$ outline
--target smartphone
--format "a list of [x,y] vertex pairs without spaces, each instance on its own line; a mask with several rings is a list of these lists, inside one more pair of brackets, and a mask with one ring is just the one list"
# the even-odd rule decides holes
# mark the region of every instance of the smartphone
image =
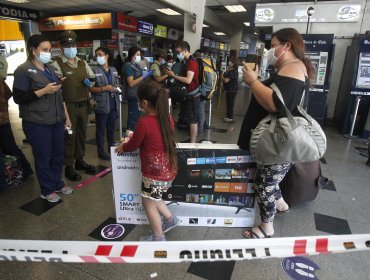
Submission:
[[64,78],[60,78],[56,83],[56,85],[61,85],[64,81],[66,78],[67,77],[62,77]]
[[256,66],[258,58],[257,54],[247,54],[245,61],[248,66],[253,70],[257,69],[256,68]]

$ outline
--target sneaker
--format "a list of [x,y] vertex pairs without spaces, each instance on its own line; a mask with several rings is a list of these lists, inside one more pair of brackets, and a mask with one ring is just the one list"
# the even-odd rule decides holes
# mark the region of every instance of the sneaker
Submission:
[[52,203],[55,203],[60,201],[61,199],[61,197],[57,194],[55,192],[48,195],[45,195],[45,196],[41,194],[40,197],[43,199],[45,199]]
[[74,190],[70,187],[66,186],[65,186],[59,190],[55,191],[57,193],[61,193],[67,195],[72,194]]
[[98,158],[104,160],[110,161],[110,159],[111,159],[109,154],[105,153],[103,154],[98,154]]
[[169,231],[173,228],[177,226],[177,225],[181,223],[181,220],[175,216],[171,219],[167,220],[164,219],[162,226],[162,230],[164,234],[165,233]]
[[166,239],[163,233],[160,237],[158,237],[153,234],[149,234],[149,235],[141,237],[139,240],[140,241],[166,241]]
[[225,122],[230,123],[234,122],[233,119],[231,119],[226,117],[222,120]]

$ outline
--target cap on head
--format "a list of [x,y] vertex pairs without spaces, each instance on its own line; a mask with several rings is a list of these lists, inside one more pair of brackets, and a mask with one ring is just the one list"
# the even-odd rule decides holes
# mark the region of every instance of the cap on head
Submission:
[[60,34],[60,43],[61,45],[66,44],[75,44],[77,40],[77,35],[74,31],[70,30],[66,30]]
[[1,55],[0,56],[0,77],[4,79],[6,79],[7,76],[8,64],[6,60],[6,58]]

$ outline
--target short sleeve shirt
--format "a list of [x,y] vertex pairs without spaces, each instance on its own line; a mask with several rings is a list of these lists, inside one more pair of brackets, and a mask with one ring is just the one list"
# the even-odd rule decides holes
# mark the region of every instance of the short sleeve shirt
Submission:
[[229,78],[231,80],[227,83],[225,83],[225,90],[228,91],[237,92],[238,90],[238,78],[239,74],[237,69],[232,69],[232,70],[225,72],[224,76],[225,78]]
[[161,72],[161,71],[160,67],[158,63],[154,62],[151,66],[150,69],[153,70],[153,76],[155,77],[159,77],[163,75]]
[[187,71],[193,72],[194,74],[193,80],[191,82],[188,87],[188,92],[190,92],[194,90],[199,87],[199,67],[198,62],[194,59],[189,59],[187,62]]
[[132,77],[134,76],[134,72],[130,64],[131,63],[125,63],[123,67],[123,73],[126,78],[133,76]]

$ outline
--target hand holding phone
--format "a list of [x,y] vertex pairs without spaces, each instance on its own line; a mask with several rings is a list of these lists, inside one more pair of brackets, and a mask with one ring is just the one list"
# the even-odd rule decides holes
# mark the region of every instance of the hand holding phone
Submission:
[[64,78],[59,78],[59,79],[56,83],[56,85],[60,85],[64,82],[67,77],[62,77]]

